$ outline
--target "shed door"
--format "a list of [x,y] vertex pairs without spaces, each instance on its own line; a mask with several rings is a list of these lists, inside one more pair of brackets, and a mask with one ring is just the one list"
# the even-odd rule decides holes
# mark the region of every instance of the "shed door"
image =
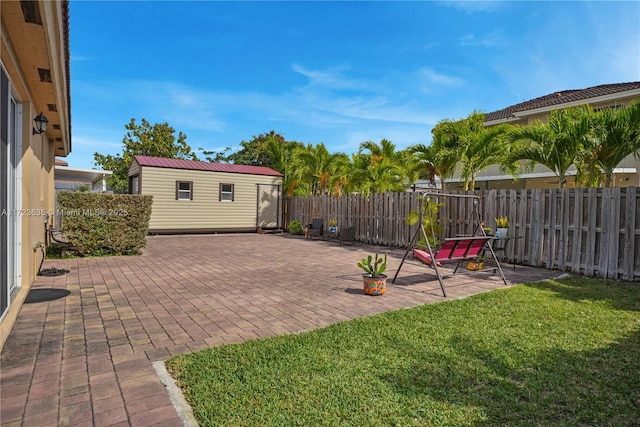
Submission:
[[279,185],[263,184],[258,184],[258,199],[257,226],[264,228],[276,228],[280,227],[281,199],[281,189]]

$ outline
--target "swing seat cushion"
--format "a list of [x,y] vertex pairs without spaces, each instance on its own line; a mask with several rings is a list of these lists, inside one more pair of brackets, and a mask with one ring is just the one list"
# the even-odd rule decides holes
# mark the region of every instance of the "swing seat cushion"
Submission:
[[[423,262],[428,265],[431,265],[431,255],[427,252],[423,250],[419,249],[414,249],[414,258],[415,258]],[[441,262],[437,262],[437,266],[441,266]]]

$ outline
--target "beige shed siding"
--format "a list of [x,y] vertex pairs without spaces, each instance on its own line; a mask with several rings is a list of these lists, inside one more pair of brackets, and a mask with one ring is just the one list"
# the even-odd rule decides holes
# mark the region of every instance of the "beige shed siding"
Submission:
[[140,166],[138,162],[136,161],[132,161],[130,167],[128,174],[129,177],[133,175],[139,174],[140,170]]
[[[239,229],[256,228],[257,216],[257,184],[269,184],[282,185],[282,177],[203,171],[161,168],[142,166],[141,194],[153,195],[152,213],[149,226],[150,230],[170,230],[183,229],[187,230],[206,229]],[[176,200],[176,181],[192,181],[193,200]],[[234,184],[234,202],[219,201],[219,183]]]

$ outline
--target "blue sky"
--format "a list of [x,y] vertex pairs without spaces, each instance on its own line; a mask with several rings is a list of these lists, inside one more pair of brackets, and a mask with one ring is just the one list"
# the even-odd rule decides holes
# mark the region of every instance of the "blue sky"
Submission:
[[356,152],[361,141],[389,139],[400,149],[415,143],[431,143],[431,128],[442,119],[459,119],[476,110],[489,112],[556,91],[640,80],[640,2],[319,2],[119,1],[97,2],[72,0],[70,4],[72,136],[73,151],[66,159],[72,167],[93,168],[93,153],[118,154],[129,119],[169,124],[186,135],[192,149],[222,150],[226,145],[238,150],[240,141],[274,130],[289,140],[326,145],[330,152]]

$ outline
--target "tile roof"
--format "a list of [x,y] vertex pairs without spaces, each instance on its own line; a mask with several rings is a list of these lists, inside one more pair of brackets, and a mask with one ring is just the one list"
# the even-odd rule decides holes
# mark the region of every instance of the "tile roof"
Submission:
[[560,91],[527,101],[508,107],[504,109],[492,112],[485,115],[485,122],[509,118],[516,113],[540,108],[557,106],[568,103],[585,100],[593,98],[638,89],[640,89],[640,82],[630,82],[626,83],[608,84],[581,89]]
[[219,172],[246,174],[274,176],[282,176],[282,174],[270,168],[262,166],[254,166],[230,164],[208,162],[178,159],[163,158],[137,155],[136,154],[135,159],[140,166],[149,166],[153,167],[177,169],[197,170]]

